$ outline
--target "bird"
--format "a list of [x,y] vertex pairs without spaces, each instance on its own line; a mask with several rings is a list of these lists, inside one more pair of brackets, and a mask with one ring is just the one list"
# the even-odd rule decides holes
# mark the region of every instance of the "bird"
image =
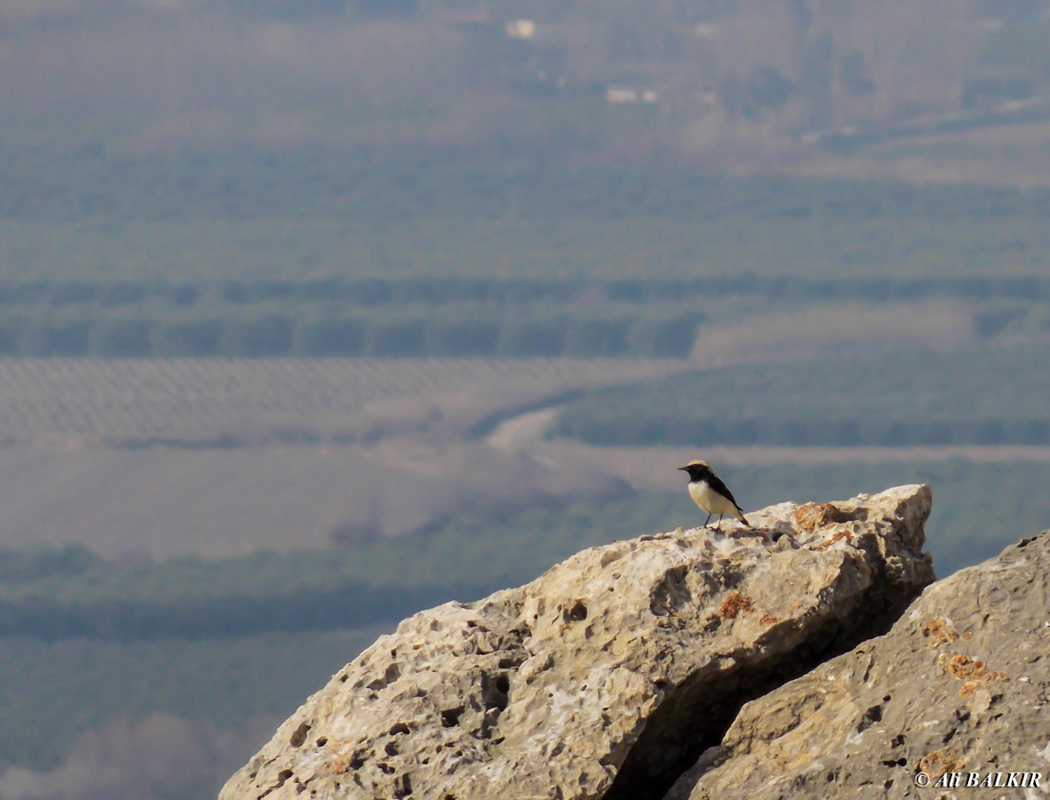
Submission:
[[694,460],[679,469],[687,472],[690,479],[688,486],[690,496],[699,507],[709,513],[703,527],[708,527],[711,516],[715,513],[719,513],[719,520],[715,530],[720,530],[721,518],[726,514],[731,514],[749,528],[751,527],[731,492],[725,484],[714,472],[708,462],[701,460]]

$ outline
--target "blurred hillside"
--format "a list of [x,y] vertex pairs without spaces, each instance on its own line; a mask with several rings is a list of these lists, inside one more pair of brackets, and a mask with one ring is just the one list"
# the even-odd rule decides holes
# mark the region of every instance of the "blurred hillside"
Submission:
[[[306,144],[333,146],[529,149],[560,158],[595,159],[668,151],[721,167],[759,163],[789,168],[817,153],[904,138],[1033,125],[1050,118],[1050,23],[1045,0],[866,0],[846,4],[807,0],[563,2],[500,0],[121,0],[103,4],[81,0],[5,1],[0,4],[0,113],[8,141],[60,144],[97,155],[115,149],[138,153],[252,145],[277,149]],[[1035,168],[1044,133],[1012,144],[1016,158]]]

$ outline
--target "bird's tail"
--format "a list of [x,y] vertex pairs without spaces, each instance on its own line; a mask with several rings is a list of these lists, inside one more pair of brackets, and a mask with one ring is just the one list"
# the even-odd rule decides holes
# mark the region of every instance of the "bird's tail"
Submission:
[[750,529],[752,527],[745,517],[742,511],[739,507],[735,507],[733,512],[734,516],[746,526]]

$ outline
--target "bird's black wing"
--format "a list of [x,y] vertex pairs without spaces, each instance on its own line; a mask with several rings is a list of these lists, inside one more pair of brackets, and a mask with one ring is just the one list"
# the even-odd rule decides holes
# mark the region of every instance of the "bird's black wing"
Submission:
[[706,479],[713,490],[729,500],[730,500],[740,513],[743,514],[742,510],[731,492],[723,481],[711,471]]

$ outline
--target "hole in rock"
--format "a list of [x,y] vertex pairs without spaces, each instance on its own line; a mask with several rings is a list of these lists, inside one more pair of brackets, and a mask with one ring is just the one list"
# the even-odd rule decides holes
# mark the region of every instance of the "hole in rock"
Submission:
[[482,703],[485,708],[497,708],[501,712],[505,710],[509,702],[510,681],[507,675],[492,676],[488,674],[482,674],[481,689],[481,695]]
[[394,796],[399,800],[412,794],[412,787],[410,778],[407,774],[403,774],[394,780]]
[[648,719],[642,732],[623,762],[604,800],[662,800],[680,775],[695,764],[701,753],[719,744],[743,705],[810,671],[822,663],[851,649],[861,642],[887,632],[915,595],[909,594],[866,597],[864,611],[844,620],[833,620],[808,635],[806,641],[787,652],[758,663],[740,664],[722,672],[692,676],[676,686],[666,686],[663,701]]
[[447,728],[458,725],[459,719],[465,709],[464,705],[455,708],[442,711],[441,714],[442,726]]
[[588,614],[588,610],[585,604],[581,601],[577,601],[570,609],[563,611],[563,618],[565,622],[577,622],[585,620]]
[[402,722],[398,722],[391,727],[389,731],[389,735],[409,734],[410,730],[409,727],[406,723]]
[[882,721],[882,706],[876,705],[867,709],[857,727],[857,733],[862,732],[868,728],[873,724]]
[[305,722],[300,724],[296,730],[292,735],[290,741],[291,746],[297,748],[303,745],[312,726]]

